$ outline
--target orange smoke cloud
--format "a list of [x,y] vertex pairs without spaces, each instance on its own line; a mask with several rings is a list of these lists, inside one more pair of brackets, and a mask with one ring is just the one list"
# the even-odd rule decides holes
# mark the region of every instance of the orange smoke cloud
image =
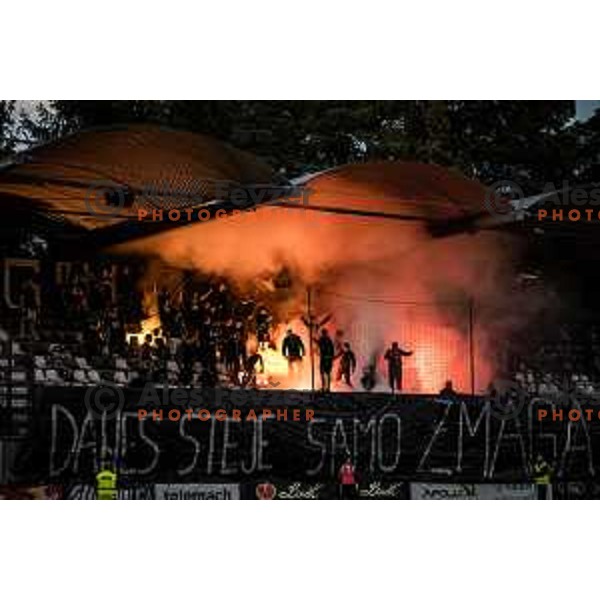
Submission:
[[[393,340],[415,353],[405,360],[405,390],[416,392],[436,392],[451,378],[459,391],[470,392],[469,302],[473,300],[475,308],[475,391],[482,391],[493,376],[498,337],[506,333],[504,325],[511,320],[505,306],[512,279],[513,257],[503,234],[491,232],[464,234],[446,238],[432,238],[422,222],[344,215],[281,207],[264,207],[234,217],[182,227],[129,245],[126,250],[157,256],[170,265],[229,277],[240,286],[250,288],[285,268],[291,274],[295,297],[278,311],[281,325],[295,321],[306,312],[306,286],[312,285],[315,315],[333,314],[328,327],[332,333],[339,329],[354,348],[361,368],[368,363],[376,362],[382,375],[378,388],[386,388],[383,353]],[[362,202],[369,210],[390,211],[391,199],[368,200],[369,193],[374,197],[382,191],[363,181],[352,186],[344,179],[344,191],[354,190],[354,198],[366,197]],[[456,201],[447,200],[442,193],[436,202],[407,203],[407,211],[417,204],[419,216],[439,217],[440,205],[448,213],[446,203],[455,211]],[[464,187],[471,193],[469,210],[473,211],[473,182],[467,182]],[[336,199],[329,185],[326,206],[335,205]],[[318,193],[311,198],[311,209],[321,201]],[[395,211],[401,211],[403,200],[396,198]],[[348,205],[340,194],[338,206]],[[305,388],[307,379],[305,370],[301,379]]]

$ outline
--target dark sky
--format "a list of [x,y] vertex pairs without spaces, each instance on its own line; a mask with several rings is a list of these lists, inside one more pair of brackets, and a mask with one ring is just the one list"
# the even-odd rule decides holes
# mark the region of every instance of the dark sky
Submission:
[[596,109],[600,108],[600,101],[596,100],[576,100],[577,118],[580,120],[587,120],[593,114]]

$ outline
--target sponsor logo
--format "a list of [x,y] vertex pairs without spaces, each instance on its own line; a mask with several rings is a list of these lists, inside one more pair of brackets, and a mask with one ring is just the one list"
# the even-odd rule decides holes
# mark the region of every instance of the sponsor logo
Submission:
[[411,484],[411,496],[413,499],[430,500],[454,500],[477,499],[478,495],[477,484]]
[[239,486],[236,484],[156,484],[156,499],[161,500],[238,500],[240,497]]
[[557,482],[552,485],[553,494],[556,499],[596,499],[600,498],[600,484],[592,481],[573,481],[569,482]]
[[487,500],[532,500],[536,499],[536,488],[534,484],[483,484],[478,486],[480,499]]
[[[150,500],[154,499],[154,485],[144,485],[120,488],[114,491],[114,499],[121,500]],[[94,500],[98,499],[97,492],[93,485],[85,484],[76,484],[68,487],[65,493],[65,499],[70,500]]]
[[411,498],[419,500],[531,500],[536,499],[536,488],[534,484],[435,484],[417,483],[411,485]]
[[320,492],[324,486],[319,484],[304,486],[299,482],[291,484],[286,488],[279,492],[279,499],[289,499],[315,500],[319,499]]
[[264,483],[259,483],[256,487],[256,495],[259,500],[271,500],[275,498],[277,491],[275,487],[272,483],[268,482]]
[[365,489],[360,489],[359,494],[360,498],[397,498],[402,496],[403,483],[397,483],[389,485],[387,487],[380,482],[376,481],[369,484],[369,487]]

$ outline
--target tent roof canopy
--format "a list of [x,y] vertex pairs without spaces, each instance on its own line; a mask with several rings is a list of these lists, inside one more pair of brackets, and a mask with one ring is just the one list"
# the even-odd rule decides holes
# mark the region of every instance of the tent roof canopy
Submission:
[[116,211],[106,202],[106,192],[120,193],[127,188],[136,191],[157,190],[176,197],[211,197],[215,182],[228,181],[240,185],[267,185],[273,183],[274,174],[271,168],[252,155],[203,135],[146,125],[135,125],[83,131],[19,154],[0,170],[0,200],[5,208],[29,210],[63,219],[65,224],[89,230],[116,225],[137,215],[136,201],[129,207]]
[[485,211],[486,188],[481,184],[454,171],[437,165],[398,161],[388,161],[346,165],[319,173],[301,181],[310,190],[309,207],[328,207],[353,211],[367,212],[371,211],[410,220],[421,220],[431,222],[438,222],[475,217]]
[[[277,176],[271,168],[254,156],[203,135],[148,125],[134,125],[82,131],[17,155],[13,161],[0,168],[0,203],[5,209],[33,214],[58,230],[76,232],[92,245],[105,245],[155,233],[188,222],[138,223],[137,208],[148,208],[148,190],[160,190],[150,200],[150,207],[167,209],[216,204],[216,186],[225,181],[241,187],[278,185]],[[486,187],[452,170],[435,165],[396,161],[346,165],[303,178],[299,183],[309,189],[306,209],[350,215],[422,221],[429,224],[466,223],[485,213]],[[124,207],[111,205],[111,193],[122,205],[124,192],[130,195]]]

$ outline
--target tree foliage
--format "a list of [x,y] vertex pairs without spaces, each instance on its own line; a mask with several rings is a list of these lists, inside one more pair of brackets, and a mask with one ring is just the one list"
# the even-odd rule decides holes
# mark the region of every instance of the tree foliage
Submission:
[[0,160],[9,155],[14,151],[14,139],[11,130],[14,124],[14,110],[15,102],[3,100],[0,103]]
[[122,123],[154,123],[211,135],[260,156],[287,177],[329,168],[346,163],[385,159],[402,159],[437,163],[458,169],[487,183],[504,179],[516,181],[532,192],[550,181],[557,183],[590,174],[594,151],[598,153],[600,116],[592,118],[589,125],[575,122],[575,103],[570,101],[196,101],[52,101],[38,105],[33,113],[20,115],[17,128],[22,139],[32,143],[51,140],[77,130]]

